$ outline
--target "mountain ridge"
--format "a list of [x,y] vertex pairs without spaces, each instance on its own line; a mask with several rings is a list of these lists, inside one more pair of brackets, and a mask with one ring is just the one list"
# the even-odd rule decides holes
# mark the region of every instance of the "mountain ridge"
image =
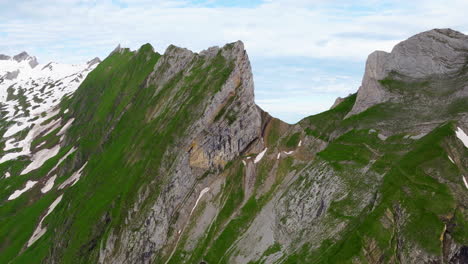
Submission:
[[[171,45],[161,55],[148,44],[135,51],[119,47],[80,80],[78,88],[32,126],[32,161],[23,156],[0,163],[0,216],[0,261],[18,263],[37,261],[48,263],[447,263],[460,264],[467,260],[468,186],[464,186],[468,156],[466,137],[467,121],[465,74],[421,82],[405,77],[389,75],[372,80],[382,91],[392,94],[390,100],[379,98],[369,105],[363,96],[369,86],[343,99],[329,110],[289,125],[261,110],[254,102],[254,86],[250,63],[242,41],[196,53]],[[3,131],[12,125],[2,122]]]

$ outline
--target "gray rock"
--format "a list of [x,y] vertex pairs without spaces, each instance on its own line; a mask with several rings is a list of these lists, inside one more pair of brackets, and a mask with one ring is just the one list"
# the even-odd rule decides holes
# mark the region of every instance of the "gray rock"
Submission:
[[431,78],[439,75],[449,76],[460,72],[467,63],[468,51],[468,36],[456,31],[449,29],[434,29],[416,35],[396,45],[390,53],[379,51],[374,52],[367,58],[365,73],[363,78],[361,87],[359,89],[355,105],[348,115],[348,117],[361,112],[376,104],[388,101],[396,96],[383,87],[378,81],[386,78],[391,72],[406,78],[417,79]]
[[11,58],[12,57],[2,54],[0,54],[0,60],[10,60]]
[[127,49],[129,48],[122,48],[120,44],[118,44],[116,48],[107,56],[109,56],[115,53],[122,53]]
[[[187,130],[192,132],[178,143],[178,148],[170,151],[166,157],[176,156],[175,160],[162,163],[175,165],[161,169],[161,175],[168,175],[167,182],[149,211],[143,215],[133,218],[129,216],[126,220],[126,228],[120,232],[112,233],[112,239],[100,248],[100,263],[151,263],[158,257],[170,255],[171,246],[177,242],[177,236],[169,231],[182,229],[190,215],[191,210],[200,192],[207,184],[208,179],[197,181],[206,171],[216,171],[223,167],[227,162],[236,158],[261,136],[261,114],[254,102],[254,94],[253,79],[250,64],[242,42],[237,42],[221,48],[211,48],[198,54],[192,52],[186,49],[170,45],[155,66],[154,70],[149,76],[146,83],[148,87],[154,85],[156,95],[164,85],[175,76],[181,73],[185,75],[190,73],[194,61],[201,56],[207,64],[220,51],[227,61],[233,61],[234,68],[228,78],[219,91],[206,101],[204,110],[199,118]],[[223,107],[228,107],[228,111],[234,112],[239,114],[238,118],[231,122],[224,119],[214,120]],[[147,190],[141,190],[140,198],[133,208],[139,208],[149,194]],[[124,246],[116,247],[115,241]],[[231,98],[235,98],[231,104],[227,105]],[[175,87],[174,93],[181,88]]]
[[17,71],[8,72],[4,75],[4,79],[9,80],[11,80],[16,79],[19,74],[20,71],[19,70],[15,70]]
[[87,62],[88,67],[90,67],[101,62],[100,58],[96,57],[95,58]]
[[36,58],[37,57],[31,56],[26,52],[24,51],[20,53],[14,56],[13,55],[13,60],[19,62],[27,60],[31,68],[35,68],[39,63],[38,63]]

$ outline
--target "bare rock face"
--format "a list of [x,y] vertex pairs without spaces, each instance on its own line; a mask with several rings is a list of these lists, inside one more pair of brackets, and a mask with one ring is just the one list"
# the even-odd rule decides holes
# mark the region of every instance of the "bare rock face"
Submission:
[[31,56],[26,52],[22,52],[18,54],[14,56],[13,55],[13,60],[18,61],[16,62],[26,61],[24,60],[28,61],[28,62],[31,67],[32,68],[36,67],[39,63],[38,63],[36,58],[37,57]]
[[11,58],[12,57],[2,54],[0,54],[0,60],[10,60]]
[[96,57],[95,58],[87,62],[88,67],[90,67],[96,64],[99,64],[101,62],[100,58]]
[[[196,180],[202,178],[207,172],[219,170],[230,161],[236,158],[261,136],[261,128],[262,122],[260,110],[254,103],[254,94],[253,79],[249,59],[241,41],[226,45],[222,48],[213,47],[198,54],[186,49],[170,45],[164,54],[156,64],[153,71],[146,80],[146,85],[154,88],[156,95],[169,82],[180,75],[190,75],[197,61],[202,61],[208,65],[213,64],[217,57],[222,56],[227,63],[232,65],[232,70],[229,76],[220,89],[207,100],[206,107],[199,119],[189,126],[190,135],[178,143],[179,148],[170,151],[175,157],[175,166],[166,169],[164,174],[170,175],[168,184],[164,185],[160,194],[147,214],[140,218],[135,219],[129,218],[125,221],[132,226],[140,226],[138,232],[130,228],[118,233],[113,233],[111,238],[100,253],[100,262],[107,263],[149,263],[162,254],[169,255],[168,246],[178,242],[175,235],[168,235],[170,229],[177,230],[183,229],[184,223],[190,215],[197,196],[206,183]],[[135,207],[139,207],[149,193],[144,191]],[[116,248],[114,244],[116,240],[127,246],[123,248]],[[177,85],[173,88],[173,94],[185,88]],[[151,118],[159,113],[156,110]],[[177,221],[172,217],[178,214]]]
[[394,95],[379,83],[379,80],[383,80],[391,73],[397,74],[403,77],[414,79],[422,79],[434,77],[442,75],[449,76],[460,72],[466,64],[468,59],[468,36],[456,31],[449,29],[434,29],[416,35],[396,45],[390,53],[382,51],[376,51],[369,55],[366,64],[365,74],[358,92],[356,103],[348,116],[362,112],[372,106],[392,99]]
[[18,75],[20,71],[18,70],[14,70],[16,71],[8,72],[6,73],[4,77],[7,80],[12,80],[16,78],[17,78]]

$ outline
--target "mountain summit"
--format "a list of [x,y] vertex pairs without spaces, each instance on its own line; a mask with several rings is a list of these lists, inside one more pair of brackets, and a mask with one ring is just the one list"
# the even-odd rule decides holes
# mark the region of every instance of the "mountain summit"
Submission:
[[[361,87],[359,88],[357,101],[349,115],[355,114],[361,112],[374,105],[388,101],[395,97],[395,93],[387,88],[380,82],[386,78],[403,79],[414,82],[442,78],[457,78],[466,72],[466,66],[468,55],[468,36],[456,31],[449,29],[434,29],[416,35],[396,45],[390,53],[382,51],[376,51],[369,55],[366,64],[366,68]],[[423,87],[416,87],[410,89],[420,89]],[[466,92],[463,96],[467,96]]]
[[[4,134],[0,146],[0,263],[282,263],[466,263],[468,259],[468,144],[467,61],[463,54],[468,43],[465,35],[451,30],[432,30],[415,36],[397,45],[391,53],[375,52],[369,56],[362,85],[357,93],[338,100],[332,109],[290,125],[270,116],[255,104],[253,79],[249,58],[241,41],[219,47],[212,47],[199,53],[171,45],[160,55],[148,43],[135,51],[118,46],[104,61],[92,60],[73,74],[54,79],[16,77],[21,81],[4,79],[0,86],[6,94],[0,105],[5,116],[0,119],[0,131]],[[57,65],[50,64],[32,69],[46,72],[55,71]],[[37,111],[48,97],[56,99]]]

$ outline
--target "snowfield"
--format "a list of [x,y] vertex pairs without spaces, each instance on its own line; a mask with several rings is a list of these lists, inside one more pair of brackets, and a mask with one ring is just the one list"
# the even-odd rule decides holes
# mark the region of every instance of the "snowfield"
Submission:
[[[58,105],[63,97],[72,94],[86,77],[98,64],[99,60],[93,60],[87,63],[74,65],[70,64],[62,64],[53,62],[46,64],[37,64],[35,58],[26,54],[26,58],[20,61],[12,59],[0,60],[0,109],[6,113],[0,118],[10,123],[8,128],[2,136],[5,146],[4,151],[10,151],[0,158],[0,163],[17,158],[21,156],[31,156],[31,144],[34,139],[38,137],[46,134],[60,127],[61,119],[54,120],[45,125],[40,124],[58,114],[59,114]],[[63,134],[73,121],[71,118],[61,129],[59,133]],[[19,138],[20,133],[27,134],[25,138]]]
[[34,243],[43,235],[44,235],[47,230],[47,228],[42,228],[42,223],[47,216],[53,211],[60,202],[63,196],[64,195],[60,195],[49,207],[47,212],[41,219],[37,227],[33,233],[27,244],[27,247],[29,247]]
[[13,200],[19,197],[20,195],[29,190],[38,182],[36,181],[27,181],[26,185],[23,189],[19,190],[16,190],[13,194],[9,196],[8,200]]
[[35,153],[31,159],[33,161],[19,174],[22,175],[26,174],[28,173],[39,168],[48,160],[58,154],[58,153],[60,149],[60,145],[58,143],[57,145],[50,149],[44,149],[39,151]]

